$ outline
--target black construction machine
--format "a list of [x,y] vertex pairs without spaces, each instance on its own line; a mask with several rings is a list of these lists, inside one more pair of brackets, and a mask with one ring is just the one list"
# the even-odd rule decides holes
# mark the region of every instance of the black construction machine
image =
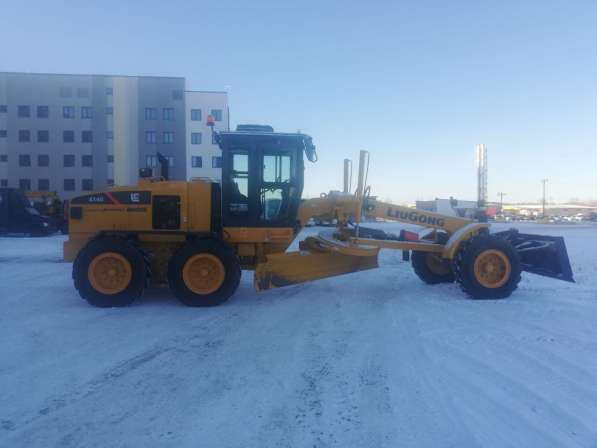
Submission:
[[57,229],[51,218],[41,214],[32,204],[23,191],[13,188],[0,188],[0,233],[20,233],[35,236],[44,236],[55,232]]

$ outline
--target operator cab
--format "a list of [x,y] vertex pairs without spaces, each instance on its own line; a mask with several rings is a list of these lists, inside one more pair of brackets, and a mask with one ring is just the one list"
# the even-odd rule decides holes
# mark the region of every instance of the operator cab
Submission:
[[275,133],[270,126],[246,125],[239,125],[235,132],[217,132],[216,139],[222,151],[222,209],[223,225],[230,227],[295,227],[303,189],[304,177],[303,151],[311,162],[316,162],[315,148],[310,136],[303,134]]

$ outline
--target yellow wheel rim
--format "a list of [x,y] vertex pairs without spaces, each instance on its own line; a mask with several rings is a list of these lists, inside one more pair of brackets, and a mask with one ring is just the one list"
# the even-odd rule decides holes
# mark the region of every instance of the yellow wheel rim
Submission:
[[132,269],[128,260],[120,254],[113,252],[106,252],[100,254],[93,259],[88,268],[88,278],[93,288],[101,293],[109,295],[117,294],[125,290],[131,282],[132,276]]
[[477,280],[483,287],[492,289],[501,287],[509,280],[511,273],[511,264],[506,254],[498,250],[492,249],[481,252],[477,257],[474,264],[474,273]]
[[437,275],[447,275],[450,271],[450,267],[449,263],[438,254],[431,253],[427,253],[425,259],[427,266],[431,272]]
[[196,294],[205,295],[212,293],[218,290],[224,282],[225,276],[225,269],[223,264],[219,258],[214,255],[207,253],[202,253],[193,256],[187,260],[183,268],[183,280],[187,288]]

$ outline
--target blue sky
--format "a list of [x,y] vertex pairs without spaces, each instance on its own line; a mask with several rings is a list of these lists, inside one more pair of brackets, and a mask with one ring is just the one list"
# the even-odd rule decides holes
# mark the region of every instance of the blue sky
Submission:
[[44,72],[101,73],[185,76],[192,90],[229,90],[232,123],[267,123],[282,131],[301,130],[313,136],[320,153],[320,162],[306,167],[306,195],[340,188],[343,157],[357,159],[360,148],[372,151],[370,181],[374,195],[400,202],[451,196],[469,200],[475,197],[474,145],[482,142],[488,146],[490,200],[497,200],[497,191],[507,192],[506,200],[535,201],[541,196],[540,178],[550,178],[548,195],[556,201],[597,199],[597,0],[521,1],[390,1],[386,2],[264,1],[243,2],[123,1],[2,1],[0,24],[0,70]]

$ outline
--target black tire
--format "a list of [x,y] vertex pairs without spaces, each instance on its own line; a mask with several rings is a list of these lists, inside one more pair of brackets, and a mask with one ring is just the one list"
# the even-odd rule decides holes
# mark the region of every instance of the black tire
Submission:
[[451,283],[456,279],[452,270],[451,263],[447,260],[441,259],[441,255],[439,254],[429,252],[412,251],[411,262],[416,275],[425,283],[430,284]]
[[[129,305],[142,295],[146,281],[146,266],[142,253],[131,244],[121,238],[101,238],[89,242],[78,254],[73,264],[73,277],[76,288],[82,298],[92,305],[103,308],[112,307],[120,307]],[[123,257],[128,261],[131,271],[130,281],[123,291],[112,294],[107,294],[95,289],[89,277],[89,267],[95,258],[106,252],[113,252]]]
[[[490,235],[478,235],[464,243],[454,260],[453,269],[456,274],[456,279],[462,288],[472,299],[500,299],[509,297],[516,288],[521,279],[521,266],[518,254],[509,242],[501,238]],[[504,274],[503,279],[495,283],[495,286],[488,287],[480,282],[475,272],[475,263],[480,255],[488,253],[485,251],[495,251],[500,254],[509,264],[510,270],[509,275]]]
[[[190,242],[181,247],[171,258],[168,265],[168,281],[170,288],[176,297],[185,305],[195,307],[206,307],[219,305],[228,300],[235,292],[240,282],[241,272],[239,261],[234,252],[231,248],[216,240],[209,239]],[[199,294],[191,290],[185,283],[183,276],[183,272],[185,265],[190,258],[196,255],[205,253],[213,255],[220,261],[224,268],[224,279],[218,289],[212,292],[204,294]]]

